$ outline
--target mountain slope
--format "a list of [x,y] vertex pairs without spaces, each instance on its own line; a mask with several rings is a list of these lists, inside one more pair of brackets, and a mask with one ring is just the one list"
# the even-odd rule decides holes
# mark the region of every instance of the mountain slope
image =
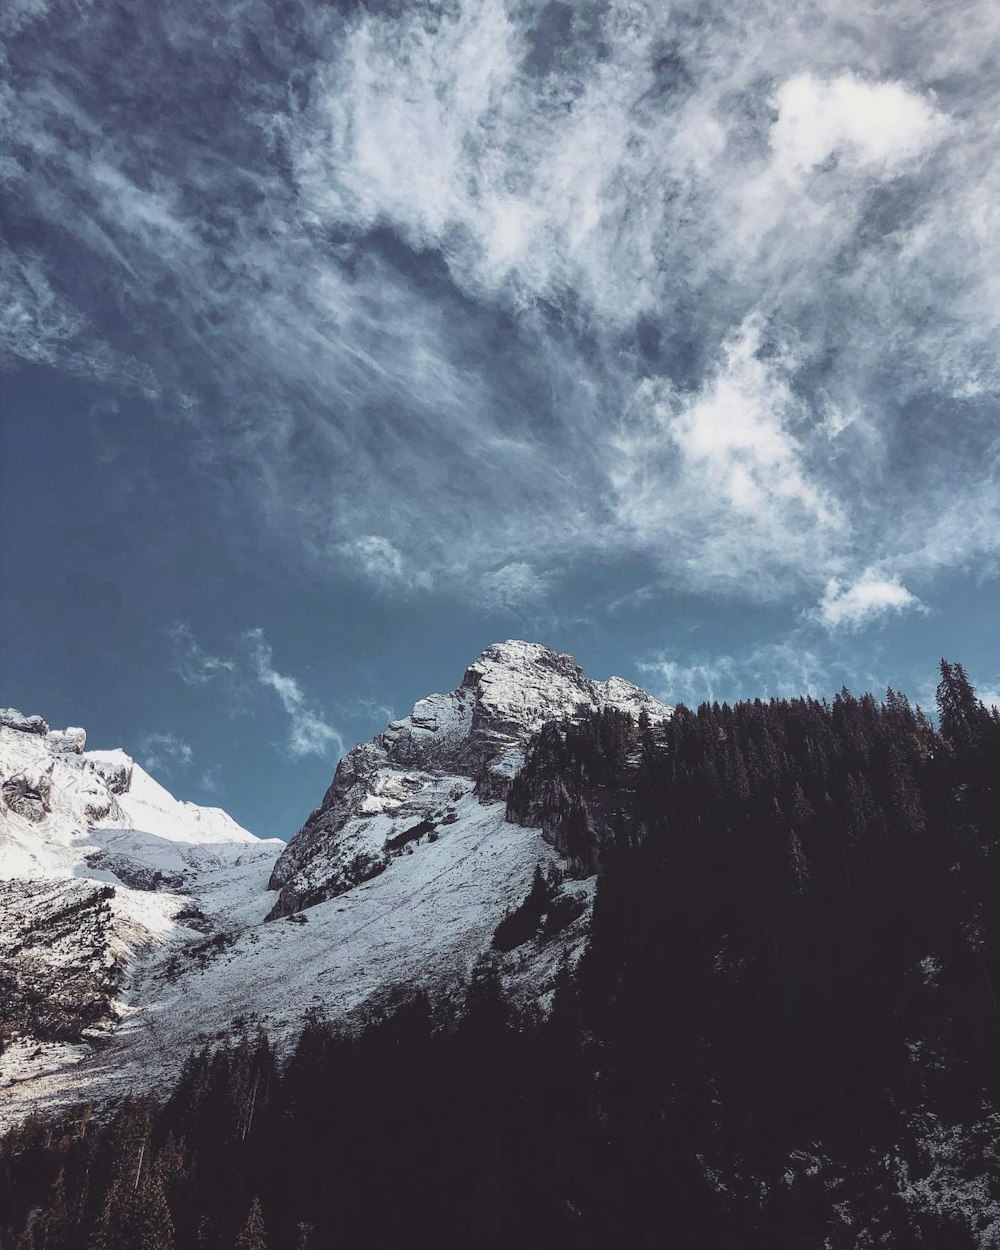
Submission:
[[[105,1118],[81,1113],[25,1126],[0,1144],[0,1233],[6,1245],[105,1245],[107,1229],[171,1226],[165,1250],[244,1244],[247,1227],[273,1250],[418,1239],[442,1246],[670,1246],[690,1250],[873,1250],[877,1247],[995,1250],[1000,1241],[1000,1080],[996,987],[1000,982],[1000,713],[980,703],[960,666],[942,664],[938,727],[894,690],[880,703],[868,694],[681,708],[657,725],[608,707],[543,726],[531,739],[504,808],[508,818],[538,823],[573,863],[599,847],[600,877],[583,957],[556,977],[551,1013],[539,1014],[540,963],[577,939],[549,941],[555,882],[544,872],[501,926],[503,961],[478,960],[464,995],[431,1004],[408,985],[405,1002],[392,1003],[386,972],[403,966],[394,948],[440,952],[442,971],[488,937],[485,912],[494,888],[510,888],[513,846],[528,865],[535,830],[503,824],[500,804],[479,802],[469,778],[454,821],[436,841],[414,841],[376,877],[304,912],[246,931],[215,960],[159,1007],[164,1043],[177,1013],[207,1011],[212,994],[279,994],[282,951],[299,956],[287,978],[341,1013],[328,1023],[310,1015],[292,1052],[251,1031],[195,1056],[159,1106],[140,1100]],[[346,992],[360,995],[359,1029],[342,1029]],[[328,943],[329,969],[312,982],[314,944]],[[504,995],[499,973],[531,990],[522,1005]]]
[[[670,710],[622,678],[594,683],[570,658],[535,644],[512,641],[488,647],[455,691],[418,701],[411,714],[344,757],[320,808],[290,844],[256,839],[219,810],[179,803],[122,752],[86,752],[82,730],[56,735],[11,714],[0,733],[0,780],[15,802],[0,813],[0,877],[7,877],[3,928],[21,960],[19,1003],[65,1002],[57,1023],[24,1006],[6,1025],[14,1039],[0,1061],[0,1116],[169,1080],[190,1048],[225,1034],[235,1020],[263,1023],[278,1042],[295,1034],[308,1007],[319,1006],[333,1018],[351,1018],[419,984],[444,990],[463,978],[491,943],[497,924],[525,898],[538,864],[556,881],[568,865],[538,829],[507,822],[505,799],[532,735],[542,725],[608,707],[663,720]],[[594,886],[593,878],[552,885],[561,900],[546,940],[522,944],[501,958],[509,992],[536,997],[548,991],[563,953],[578,949],[586,933]],[[59,918],[76,906],[87,921],[75,931]]]
[[229,883],[222,911],[259,892],[282,843],[257,839],[220,810],[179,802],[122,751],[86,751],[84,730],[49,731],[43,720],[6,709],[0,712],[0,1021],[7,1044],[0,1061],[0,1084],[18,1084],[53,1069],[62,1072],[111,1040],[127,1012],[132,990],[145,965],[198,934],[192,926],[208,924],[199,900],[217,896],[220,878]]
[[451,796],[466,793],[469,780],[482,802],[506,799],[513,776],[523,764],[526,742],[544,724],[608,706],[658,720],[669,716],[670,709],[630,682],[614,677],[603,683],[590,680],[571,657],[532,643],[511,640],[489,646],[466,672],[461,685],[448,695],[433,695],[417,703],[408,718],[394,722],[378,737],[355,748],[341,761],[324,800],[276,863],[269,885],[280,892],[272,916],[287,915],[338,894],[384,870],[410,838],[418,839],[457,818]]

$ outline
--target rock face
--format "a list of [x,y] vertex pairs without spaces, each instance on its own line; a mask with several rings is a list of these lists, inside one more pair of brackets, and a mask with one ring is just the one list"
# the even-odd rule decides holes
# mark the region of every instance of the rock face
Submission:
[[25,716],[19,710],[11,708],[0,708],[0,727],[5,727],[20,732],[44,735],[50,731],[46,722],[39,716]]
[[3,780],[0,790],[4,807],[34,824],[44,820],[51,810],[49,804],[52,785],[53,764],[43,759]]
[[86,733],[84,729],[76,727],[69,727],[63,730],[49,731],[46,735],[46,743],[53,752],[75,754],[79,755],[84,752],[86,745]]
[[525,743],[544,723],[604,707],[616,707],[637,716],[644,711],[653,720],[666,718],[671,710],[627,680],[615,677],[601,683],[588,678],[572,657],[533,643],[512,640],[491,645],[467,670],[459,687],[450,693],[432,695],[418,702],[408,717],[391,723],[384,732],[344,756],[322,803],[276,862],[269,886],[280,893],[269,917],[278,919],[338,895],[383,871],[409,842],[433,835],[454,820],[456,802],[471,791],[485,804],[505,800],[513,776],[523,764]]

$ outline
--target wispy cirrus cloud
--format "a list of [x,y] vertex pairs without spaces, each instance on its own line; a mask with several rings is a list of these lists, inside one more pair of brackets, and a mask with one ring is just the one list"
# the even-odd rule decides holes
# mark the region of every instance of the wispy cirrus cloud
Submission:
[[[308,696],[296,678],[280,671],[275,667],[272,647],[261,628],[246,629],[236,640],[232,653],[225,657],[211,654],[198,643],[188,625],[180,623],[167,630],[176,650],[175,672],[187,685],[200,686],[215,681],[225,682],[234,698],[241,700],[256,689],[263,689],[275,695],[288,719],[284,747],[293,758],[316,756],[328,758],[344,753],[344,741],[339,731],[329,722],[316,702]],[[171,735],[152,735],[146,740],[162,753],[170,754]],[[177,742],[173,755],[181,760],[180,751],[187,745]],[[180,762],[189,763],[192,755],[187,747],[187,757]]]
[[792,634],[776,642],[749,646],[733,654],[705,655],[678,662],[667,650],[639,661],[636,668],[654,693],[669,703],[681,702],[694,707],[703,702],[732,702],[743,698],[769,697],[828,696],[843,682],[843,662],[821,654],[799,636]]
[[169,772],[175,767],[188,768],[194,761],[193,749],[187,741],[171,733],[149,733],[142,736],[139,741],[139,751],[144,766],[152,772]]
[[234,660],[217,656],[207,651],[197,642],[189,625],[183,622],[177,622],[166,631],[175,646],[175,671],[186,685],[201,685],[223,676],[232,676],[236,671],[236,664]]
[[[849,579],[859,567],[891,568],[919,589],[950,561],[997,560],[1000,524],[995,505],[952,523],[958,476],[966,498],[988,499],[998,474],[999,178],[994,146],[1000,20],[984,0],[962,11],[897,0],[876,12],[866,5],[658,4],[614,2],[578,9],[497,1],[320,11],[280,28],[264,0],[247,0],[220,32],[194,0],[171,0],[161,22],[134,28],[114,9],[55,10],[21,5],[8,24],[9,85],[1,101],[9,144],[0,164],[7,213],[6,305],[0,323],[8,356],[143,390],[190,440],[192,456],[227,468],[246,524],[284,533],[304,560],[351,569],[388,594],[439,592],[487,601],[556,599],[568,571],[594,557],[641,558],[660,586],[745,599],[786,598],[803,609],[821,598],[843,625],[873,614]],[[116,50],[116,93],[107,92],[106,49]],[[214,672],[194,655],[186,670],[193,683]]]
[[341,735],[320,713],[307,697],[298,681],[289,675],[278,672],[274,667],[272,648],[266,640],[262,629],[257,628],[247,632],[244,637],[250,646],[255,674],[261,685],[273,691],[277,696],[290,721],[287,746],[292,756],[301,757],[313,755],[328,757],[332,754],[343,754],[344,744]]

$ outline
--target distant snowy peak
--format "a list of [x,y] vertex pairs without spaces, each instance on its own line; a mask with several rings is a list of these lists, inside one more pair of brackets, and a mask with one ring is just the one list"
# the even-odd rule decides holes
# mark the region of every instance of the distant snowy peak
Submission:
[[[283,842],[258,840],[222,810],[179,801],[121,750],[87,751],[83,729],[52,730],[40,717],[0,710],[0,969],[0,1035],[8,1044],[0,1049],[0,1120],[6,1107],[31,1106],[36,1080],[52,1079],[61,1097],[74,1087],[76,1065],[106,1051],[134,1013],[150,969],[212,934],[261,920],[268,907],[265,883]],[[123,1077],[127,1085],[145,1081],[146,1055]],[[110,1072],[122,1066],[109,1058]]]
[[656,720],[667,718],[672,710],[626,679],[613,677],[602,683],[589,679],[573,658],[535,643],[512,640],[490,645],[466,671],[460,686],[449,694],[434,694],[416,703],[409,717],[393,722],[370,742],[357,746],[342,759],[322,803],[277,862],[269,885],[280,892],[272,916],[281,917],[333,896],[384,870],[391,863],[397,844],[418,827],[428,832],[449,819],[449,805],[471,789],[483,804],[505,800],[512,777],[523,764],[526,742],[545,724],[609,706]]
[[179,801],[120,749],[87,751],[84,729],[51,730],[41,717],[25,716],[11,708],[0,710],[0,878],[88,877],[109,883],[129,885],[140,879],[180,878],[196,870],[201,847],[212,847],[214,860],[231,848],[265,845],[222,810]]

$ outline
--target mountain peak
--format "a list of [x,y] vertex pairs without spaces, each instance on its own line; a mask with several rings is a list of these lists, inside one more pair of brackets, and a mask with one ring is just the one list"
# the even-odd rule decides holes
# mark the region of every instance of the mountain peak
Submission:
[[281,917],[342,892],[384,870],[392,860],[388,847],[410,827],[432,823],[458,794],[473,794],[483,804],[505,801],[511,780],[523,763],[526,743],[546,723],[609,707],[662,720],[671,710],[626,679],[613,677],[602,683],[591,680],[571,656],[530,641],[512,639],[490,644],[466,670],[460,685],[451,693],[431,695],[417,702],[408,717],[392,722],[382,734],[350,751],[340,762],[320,808],[312,814],[275,865],[270,887],[281,891],[272,916]]

